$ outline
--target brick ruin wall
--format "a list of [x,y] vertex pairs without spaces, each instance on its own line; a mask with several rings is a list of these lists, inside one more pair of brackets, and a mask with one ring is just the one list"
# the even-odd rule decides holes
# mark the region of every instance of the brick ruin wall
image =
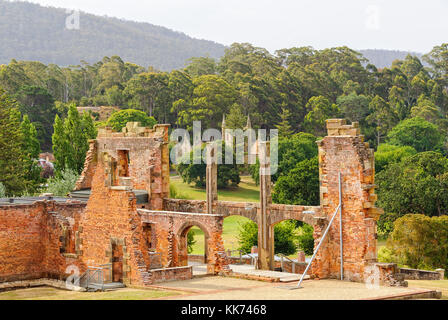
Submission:
[[[226,256],[222,240],[222,224],[225,217],[232,215],[244,216],[258,223],[264,231],[259,234],[267,245],[260,258],[266,260],[264,268],[274,268],[273,228],[277,223],[289,219],[303,221],[313,226],[316,247],[339,202],[338,173],[342,175],[343,214],[344,272],[345,280],[364,281],[366,267],[376,264],[376,222],[382,210],[375,208],[374,161],[373,152],[364,141],[357,124],[347,125],[344,120],[335,119],[327,122],[329,135],[319,142],[319,165],[321,205],[313,207],[272,204],[270,197],[270,179],[263,179],[262,204],[218,201],[213,179],[213,168],[208,169],[208,201],[177,200],[169,198],[168,126],[160,125],[152,129],[139,127],[136,123],[129,123],[122,132],[113,132],[109,129],[101,129],[96,140],[91,140],[84,170],[75,188],[92,190],[87,206],[73,203],[62,204],[38,202],[32,205],[17,205],[0,207],[0,282],[26,278],[36,278],[48,275],[64,278],[66,265],[75,264],[83,271],[89,266],[99,266],[113,262],[113,247],[120,246],[123,253],[123,280],[127,285],[144,286],[163,279],[188,278],[192,268],[186,268],[186,232],[194,225],[201,227],[206,235],[208,272],[214,274],[227,271],[229,260]],[[311,269],[312,275],[319,278],[336,278],[340,277],[339,234],[339,217],[337,217]],[[146,190],[150,200],[146,205],[137,206],[134,190]],[[153,226],[153,247],[149,248],[144,229],[145,224]],[[151,250],[161,254],[161,268],[155,269],[150,254]],[[122,154],[126,154],[128,161],[125,177],[119,174],[121,162],[126,160]],[[395,269],[378,267],[387,278],[393,278]],[[71,238],[69,252],[60,251],[67,243],[66,236]],[[177,268],[171,271],[163,268]]]
[[0,282],[5,282],[44,278],[65,279],[65,271],[68,265],[75,265],[82,269],[82,263],[76,258],[76,245],[73,246],[74,250],[72,255],[64,252],[66,238],[64,236],[68,236],[66,230],[73,230],[70,239],[75,245],[79,219],[85,209],[85,205],[72,203],[60,204],[54,202],[40,201],[32,204],[0,206]]

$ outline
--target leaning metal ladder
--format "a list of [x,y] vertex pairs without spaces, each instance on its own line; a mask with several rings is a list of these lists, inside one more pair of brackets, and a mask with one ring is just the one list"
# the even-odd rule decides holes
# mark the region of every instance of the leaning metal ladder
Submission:
[[303,274],[302,275],[297,287],[291,289],[298,289],[302,288],[301,285],[318,252],[328,233],[330,228],[332,225],[334,220],[338,213],[340,214],[340,246],[341,276],[341,280],[343,280],[343,249],[342,226],[342,192],[341,177],[341,173],[339,173],[339,204],[334,213],[331,219],[329,224],[326,229],[314,253]]

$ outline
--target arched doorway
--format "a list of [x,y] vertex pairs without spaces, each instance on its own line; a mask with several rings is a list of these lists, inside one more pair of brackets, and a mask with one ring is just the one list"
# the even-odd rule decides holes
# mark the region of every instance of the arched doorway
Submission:
[[198,274],[207,273],[207,268],[206,266],[209,262],[209,257],[210,255],[208,242],[210,238],[207,228],[198,222],[191,221],[184,224],[180,229],[178,235],[178,258],[179,266],[185,266],[192,265],[194,274]]
[[223,219],[223,230],[222,237],[224,246],[229,263],[232,270],[235,269],[235,265],[252,265],[255,269],[258,253],[257,249],[258,243],[258,225],[250,218],[240,215],[231,215]]

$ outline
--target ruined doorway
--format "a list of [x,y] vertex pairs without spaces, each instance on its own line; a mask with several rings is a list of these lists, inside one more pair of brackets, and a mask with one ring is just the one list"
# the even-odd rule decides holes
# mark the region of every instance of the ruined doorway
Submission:
[[[193,266],[193,275],[207,274],[210,254],[209,251],[209,235],[207,229],[199,224],[192,222],[190,222],[181,228],[178,237],[178,266]],[[190,236],[190,246],[189,243],[189,234]],[[193,238],[195,242],[192,242]]]
[[129,177],[129,161],[130,163],[129,154],[129,150],[117,150],[118,158],[118,177]]
[[116,244],[112,244],[112,281],[115,282],[123,282],[123,246],[121,245]]

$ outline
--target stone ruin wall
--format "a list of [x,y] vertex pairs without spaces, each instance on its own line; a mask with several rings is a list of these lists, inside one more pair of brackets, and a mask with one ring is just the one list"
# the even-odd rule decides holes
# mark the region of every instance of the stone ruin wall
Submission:
[[[174,277],[184,278],[190,276],[182,268],[161,273],[153,272],[149,269],[151,262],[143,236],[142,224],[152,224],[156,227],[157,240],[156,251],[162,254],[162,267],[182,267],[186,261],[181,234],[193,225],[200,225],[207,235],[209,272],[215,274],[226,270],[227,263],[222,242],[222,221],[228,215],[242,215],[263,225],[264,232],[260,232],[260,237],[266,237],[266,247],[260,259],[265,261],[260,266],[267,269],[273,266],[273,228],[276,223],[289,219],[296,219],[312,225],[315,231],[316,246],[339,202],[338,173],[342,174],[344,254],[344,277],[353,281],[364,281],[365,267],[376,264],[376,222],[382,212],[374,206],[376,200],[374,180],[374,151],[365,143],[357,124],[347,125],[343,119],[327,120],[328,136],[319,142],[319,165],[321,205],[316,207],[292,206],[273,204],[270,199],[270,179],[262,179],[261,203],[246,203],[218,201],[213,176],[216,172],[213,167],[208,169],[207,201],[194,201],[169,199],[169,177],[168,126],[158,125],[154,129],[142,128],[130,122],[122,132],[113,132],[109,129],[101,129],[96,140],[91,141],[83,173],[77,184],[77,190],[92,189],[92,194],[87,205],[67,204],[48,210],[49,203],[22,206],[16,205],[0,207],[0,261],[8,261],[0,264],[0,281],[8,281],[21,278],[37,278],[47,274],[62,278],[66,276],[65,269],[68,264],[76,264],[84,271],[86,266],[111,263],[111,244],[118,244],[124,247],[124,280],[126,284],[142,286],[150,284],[159,279]],[[320,278],[340,278],[339,235],[339,217],[337,217],[312,267],[312,276]],[[128,177],[117,177],[118,150],[127,150],[130,159]],[[71,237],[75,237],[75,252],[69,254],[60,252],[61,244],[64,239],[64,224],[72,229]],[[147,190],[150,203],[137,209],[134,189]],[[385,278],[394,278],[393,268],[382,268]]]

